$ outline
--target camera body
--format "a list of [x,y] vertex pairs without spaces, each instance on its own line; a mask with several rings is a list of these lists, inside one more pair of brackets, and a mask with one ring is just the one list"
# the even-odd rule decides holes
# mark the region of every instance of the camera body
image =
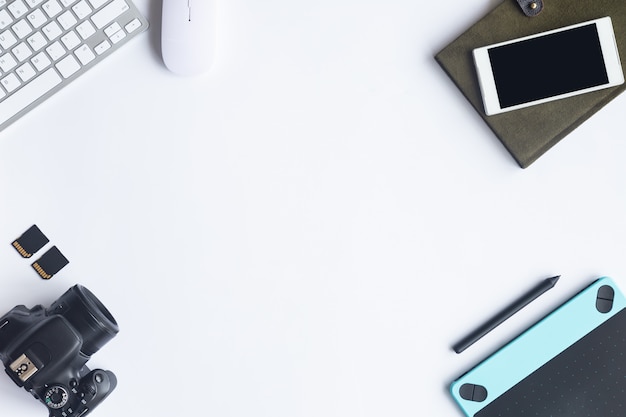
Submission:
[[117,384],[116,376],[111,372],[99,369],[90,370],[86,365],[91,356],[118,333],[119,329],[115,320],[102,303],[87,289],[79,285],[74,285],[47,309],[40,305],[29,309],[22,305],[18,305],[0,318],[0,359],[4,365],[7,373],[15,383],[28,391],[48,408],[50,417],[81,417],[88,413],[110,394]]

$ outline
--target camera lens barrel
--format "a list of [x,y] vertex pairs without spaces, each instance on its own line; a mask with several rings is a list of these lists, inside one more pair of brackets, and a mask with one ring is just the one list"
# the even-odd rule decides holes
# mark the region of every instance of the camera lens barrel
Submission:
[[61,315],[79,332],[83,339],[83,343],[81,351],[85,356],[90,356],[96,352],[110,340],[120,331],[117,322],[101,301],[90,291],[86,288],[80,285],[75,285],[55,301],[47,310],[47,314],[57,314]]

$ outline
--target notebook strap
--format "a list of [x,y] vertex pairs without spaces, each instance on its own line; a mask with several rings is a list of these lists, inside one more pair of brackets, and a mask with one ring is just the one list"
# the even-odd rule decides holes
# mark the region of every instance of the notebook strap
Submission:
[[517,0],[517,2],[526,16],[531,17],[537,16],[543,9],[544,5],[543,4],[543,0]]

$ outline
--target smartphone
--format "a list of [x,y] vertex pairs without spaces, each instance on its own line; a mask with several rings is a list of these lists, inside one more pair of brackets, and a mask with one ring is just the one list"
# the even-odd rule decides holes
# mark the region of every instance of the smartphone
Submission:
[[625,83],[612,23],[610,16],[475,49],[473,54],[485,110],[488,116],[548,102],[619,85]]

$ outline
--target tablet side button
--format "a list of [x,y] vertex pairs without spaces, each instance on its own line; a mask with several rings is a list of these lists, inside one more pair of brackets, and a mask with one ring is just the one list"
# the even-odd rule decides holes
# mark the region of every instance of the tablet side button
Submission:
[[470,384],[463,384],[459,390],[459,395],[464,399],[470,401],[479,402],[483,402],[487,397],[487,392],[486,388],[480,385]]
[[614,296],[614,292],[613,288],[607,285],[604,285],[598,289],[596,301],[596,309],[601,313],[607,313],[611,311],[613,307]]

